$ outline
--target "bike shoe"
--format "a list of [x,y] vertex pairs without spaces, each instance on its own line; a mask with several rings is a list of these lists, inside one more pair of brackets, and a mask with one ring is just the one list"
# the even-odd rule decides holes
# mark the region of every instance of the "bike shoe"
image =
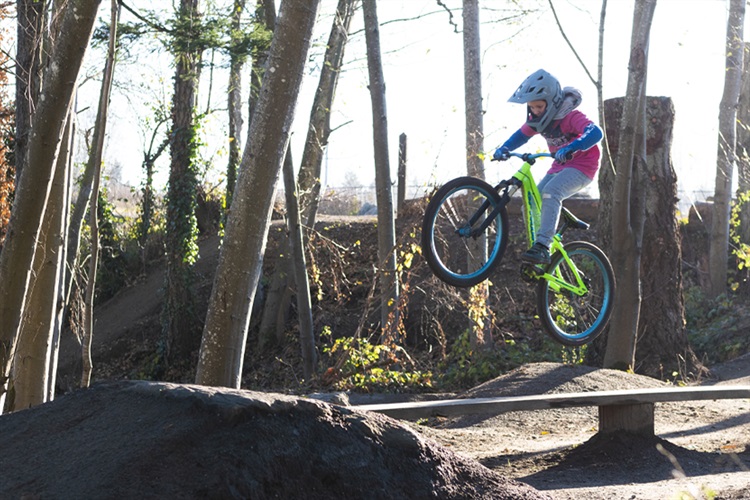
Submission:
[[521,261],[537,264],[550,264],[550,258],[549,249],[544,245],[539,243],[535,243],[531,248],[521,255]]

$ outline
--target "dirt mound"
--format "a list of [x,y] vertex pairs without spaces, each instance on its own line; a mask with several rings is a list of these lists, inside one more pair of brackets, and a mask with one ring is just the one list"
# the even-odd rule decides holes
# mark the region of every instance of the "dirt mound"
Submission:
[[[428,426],[419,426],[421,432],[457,452],[476,459],[485,466],[507,477],[514,478],[560,499],[645,498],[677,498],[676,493],[684,490],[698,493],[680,498],[711,498],[701,487],[709,488],[716,498],[729,499],[750,498],[748,483],[750,476],[750,417],[747,400],[720,400],[716,401],[692,401],[657,404],[655,410],[656,436],[639,436],[627,434],[599,435],[597,408],[584,407],[466,416],[448,419],[433,419]],[[665,386],[664,382],[645,376],[613,370],[555,363],[531,363],[462,393],[459,397],[494,397],[656,387]],[[748,373],[748,364],[738,361],[717,368],[717,373],[725,374],[719,383],[746,384],[747,379],[739,378]]]
[[0,489],[7,498],[310,498],[391,498],[534,499],[551,498],[526,485],[505,478],[470,459],[458,455],[389,418],[376,414],[365,414],[315,400],[255,392],[161,383],[123,381],[97,384],[91,389],[74,391],[46,405],[0,417],[1,468]]
[[549,362],[527,364],[501,376],[477,386],[465,392],[462,397],[471,397],[475,398],[484,397],[515,396],[551,393],[563,393],[621,389],[632,389],[664,386],[665,383],[650,377],[618,370],[604,369],[582,365],[573,365]]
[[[501,397],[546,394],[644,388],[665,386],[665,383],[651,377],[615,370],[597,368],[583,365],[573,365],[549,362],[527,364],[461,393],[458,397],[467,398]],[[474,414],[443,420],[438,425],[443,428],[462,428],[479,425],[494,426],[509,420],[529,419],[529,412],[509,412],[505,414]],[[587,423],[582,425],[596,425],[596,408],[580,407],[574,408],[541,410],[533,413],[542,417],[552,414],[559,414],[559,418],[568,418],[572,414],[576,414],[579,421]]]

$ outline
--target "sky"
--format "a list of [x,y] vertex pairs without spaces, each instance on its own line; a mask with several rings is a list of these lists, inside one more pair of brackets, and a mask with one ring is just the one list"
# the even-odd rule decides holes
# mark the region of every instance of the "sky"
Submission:
[[[406,134],[408,142],[408,183],[414,196],[465,172],[462,35],[455,32],[451,21],[461,29],[460,0],[447,0],[443,3],[454,9],[453,18],[433,0],[379,0],[377,4],[386,91],[391,169],[395,179],[399,134]],[[717,144],[718,108],[723,90],[724,50],[728,1],[724,0],[658,0],[652,27],[647,94],[673,97],[676,115],[672,155],[681,191],[688,200],[702,199],[713,191]],[[577,86],[585,95],[580,110],[597,120],[596,88],[558,30],[547,0],[526,0],[518,4],[537,8],[514,22],[498,22],[518,11],[503,0],[480,0],[485,151],[492,151],[523,123],[526,107],[506,101],[525,76],[542,67],[557,76],[563,85]],[[371,111],[361,10],[355,16],[332,112],[332,133],[324,165],[324,183],[331,188],[356,179],[365,187],[374,184]],[[133,112],[145,103],[168,102],[174,69],[170,57],[148,54],[121,69],[119,87],[112,95],[112,117],[104,160],[110,165],[119,164],[123,181],[139,185],[145,132],[142,118]],[[626,88],[633,0],[609,0],[604,31],[605,35],[603,91],[605,99],[622,96]],[[597,76],[600,0],[553,0],[564,31],[591,74]],[[301,156],[313,95],[336,0],[323,0],[299,101],[290,146],[297,162]],[[218,183],[226,164],[225,111],[217,111],[207,120],[205,130],[209,136],[203,154],[211,166],[208,175]],[[212,86],[212,107],[225,108],[225,76],[217,69]],[[80,114],[81,121],[93,120],[92,101],[98,91],[98,82],[91,79],[78,107],[92,106]],[[498,180],[512,175],[515,165],[486,162],[487,180]],[[203,107],[208,107],[208,83],[201,82]],[[161,182],[166,182],[166,157],[161,162]],[[535,138],[529,147],[544,148],[543,139]],[[535,173],[540,176],[546,167],[537,165]],[[91,56],[91,72],[96,66],[96,57]],[[151,2],[132,0],[134,6]]]

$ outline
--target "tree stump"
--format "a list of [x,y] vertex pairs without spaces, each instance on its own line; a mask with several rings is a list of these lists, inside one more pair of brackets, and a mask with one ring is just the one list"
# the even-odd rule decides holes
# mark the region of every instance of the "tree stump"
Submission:
[[[641,250],[641,303],[636,352],[636,369],[638,373],[661,378],[672,378],[674,371],[682,374],[700,369],[700,364],[688,345],[684,322],[684,304],[682,296],[682,261],[681,236],[677,211],[677,177],[671,159],[671,150],[674,119],[674,107],[670,97],[648,97],[646,109],[647,132],[645,164],[641,172],[634,172],[631,196],[644,206],[645,214]],[[605,252],[611,255],[612,227],[612,200],[615,178],[615,172],[605,151],[599,175],[600,207],[598,222],[600,243]],[[617,141],[624,98],[605,100],[606,131],[612,159],[616,157],[618,149]],[[604,352],[603,340],[594,346],[594,356]]]

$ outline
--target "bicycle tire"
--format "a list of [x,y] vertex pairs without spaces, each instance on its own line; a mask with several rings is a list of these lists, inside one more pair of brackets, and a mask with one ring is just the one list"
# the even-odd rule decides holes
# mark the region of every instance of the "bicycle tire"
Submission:
[[[427,207],[423,221],[421,239],[423,253],[429,266],[435,275],[444,282],[456,287],[468,287],[473,286],[487,279],[504,254],[508,238],[508,220],[507,211],[497,191],[488,183],[480,179],[472,177],[462,177],[451,180],[441,187],[432,197]],[[484,232],[487,244],[486,251],[482,251],[483,245],[482,239],[470,236],[469,220],[484,201],[489,202],[488,214],[499,207],[499,212]],[[479,221],[472,227],[476,228],[484,218],[480,217]]]
[[[610,261],[601,249],[589,242],[577,241],[566,245],[565,249],[569,257],[583,275],[589,292],[581,298],[570,292],[554,290],[547,279],[540,279],[537,291],[537,301],[539,317],[549,335],[558,343],[568,346],[581,346],[592,341],[604,332],[608,324],[614,304],[615,290],[615,276]],[[557,274],[565,279],[570,276],[571,272],[560,252],[556,252],[546,270],[548,274]]]

